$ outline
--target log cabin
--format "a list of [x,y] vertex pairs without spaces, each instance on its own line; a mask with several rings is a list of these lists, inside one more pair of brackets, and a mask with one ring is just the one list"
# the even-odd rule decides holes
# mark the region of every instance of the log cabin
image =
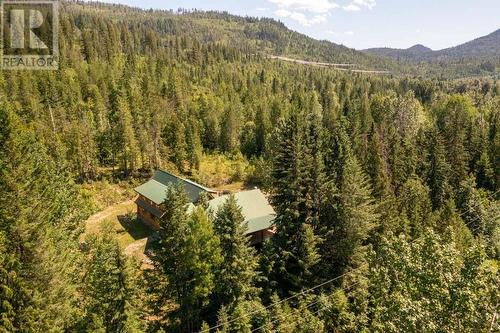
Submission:
[[[218,209],[230,195],[224,195],[220,196],[218,192],[186,179],[174,175],[162,170],[156,170],[150,180],[134,189],[137,194],[135,202],[137,206],[137,216],[139,221],[146,224],[155,230],[160,228],[161,219],[165,210],[166,201],[166,191],[169,187],[180,183],[183,185],[190,201],[189,211],[197,205],[203,195],[207,196],[209,200],[208,205],[212,212],[216,213]],[[273,223],[275,216],[274,210],[263,193],[257,189],[239,192],[234,194],[236,201],[241,208],[244,218],[244,222],[247,227],[246,234],[251,245],[258,247],[266,240],[274,234],[274,227]]]

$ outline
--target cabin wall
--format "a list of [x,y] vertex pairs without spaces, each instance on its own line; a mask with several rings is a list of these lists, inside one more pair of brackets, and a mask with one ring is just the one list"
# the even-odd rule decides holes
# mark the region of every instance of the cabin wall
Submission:
[[250,240],[250,244],[254,246],[262,243],[273,236],[275,234],[270,230],[262,230],[250,234],[248,235]]
[[156,230],[160,227],[158,218],[157,218],[153,215],[138,205],[137,208],[137,215],[140,220],[145,223],[152,228]]

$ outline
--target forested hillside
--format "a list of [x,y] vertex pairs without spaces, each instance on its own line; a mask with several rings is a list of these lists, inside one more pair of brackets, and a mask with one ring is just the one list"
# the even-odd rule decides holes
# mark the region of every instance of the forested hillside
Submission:
[[[129,30],[126,36],[121,36],[122,39],[134,39],[125,43],[141,48],[152,43],[164,43],[165,39],[187,37],[201,45],[215,43],[241,51],[247,54],[279,55],[306,60],[340,63],[353,63],[360,67],[375,68],[388,68],[394,64],[392,61],[371,56],[347,47],[326,41],[319,41],[289,29],[282,23],[272,19],[234,16],[226,12],[216,12],[190,11],[181,9],[174,11],[151,10],[146,12],[121,5],[96,5],[81,2],[65,6],[66,10],[74,15],[79,29],[84,30],[94,30],[95,24],[100,25],[103,16],[118,24],[117,30],[125,29]],[[84,42],[89,44],[88,47],[96,49],[95,38]],[[103,29],[98,29],[91,34],[99,34]],[[103,56],[98,52],[88,56]],[[146,35],[139,32],[147,31]]]
[[434,51],[422,45],[415,45],[407,49],[379,48],[375,48],[367,49],[363,51],[367,54],[396,60],[407,65],[418,64],[420,68],[417,72],[451,77],[472,76],[498,76],[500,68],[500,29],[490,34],[456,46],[440,50]]
[[[361,331],[478,332],[498,331],[500,231],[499,213],[500,155],[500,83],[489,78],[459,81],[357,74],[268,59],[255,50],[281,50],[285,28],[273,21],[234,17],[224,14],[151,12],[110,5],[63,3],[61,10],[61,65],[58,71],[1,71],[0,81],[0,332],[357,332]],[[241,210],[232,199],[216,212],[207,211],[203,204],[187,213],[188,200],[181,187],[170,187],[157,241],[148,254],[150,265],[143,265],[126,256],[110,229],[82,238],[83,222],[92,212],[92,194],[84,188],[106,176],[112,180],[135,179],[159,167],[199,182],[201,160],[212,155],[247,161],[240,177],[250,186],[258,186],[268,194],[276,213],[276,234],[259,250],[247,245]],[[288,54],[329,60],[348,61],[371,65],[374,58],[320,44],[298,35]],[[215,16],[227,26],[209,24]]]

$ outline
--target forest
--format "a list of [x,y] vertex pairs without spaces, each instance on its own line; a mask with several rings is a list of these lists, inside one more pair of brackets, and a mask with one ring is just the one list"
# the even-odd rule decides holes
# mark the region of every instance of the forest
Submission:
[[[0,332],[491,332],[500,332],[499,303],[500,217],[500,82],[488,77],[453,79],[400,75],[370,75],[267,59],[255,47],[274,47],[269,36],[284,43],[274,23],[263,20],[257,25],[268,30],[253,31],[240,20],[222,13],[195,12],[184,15],[93,3],[61,2],[60,17],[60,68],[56,71],[0,71]],[[243,161],[231,180],[264,190],[276,212],[275,235],[259,250],[248,245],[240,207],[231,199],[215,213],[201,206],[187,213],[188,197],[180,186],[167,191],[167,208],[147,265],[127,256],[111,230],[84,235],[84,221],[96,211],[94,193],[87,187],[106,178],[109,182],[145,180],[158,167],[199,182],[208,183],[199,165],[211,157]],[[335,50],[297,36],[291,39],[289,57],[312,49],[346,58],[351,50]],[[392,63],[372,56],[354,54],[363,65],[383,68]],[[220,27],[211,35],[205,33],[208,17],[220,19]],[[244,34],[237,43],[229,37],[236,25]]]

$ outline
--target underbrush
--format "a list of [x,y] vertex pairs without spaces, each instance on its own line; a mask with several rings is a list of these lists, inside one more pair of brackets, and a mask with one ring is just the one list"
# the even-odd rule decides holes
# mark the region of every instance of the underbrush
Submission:
[[109,206],[128,200],[133,199],[135,195],[134,188],[143,182],[140,179],[132,178],[125,180],[121,180],[105,179],[85,183],[81,185],[81,192],[83,196],[87,198],[93,212],[98,212]]
[[192,179],[195,181],[208,187],[219,188],[230,184],[237,183],[243,184],[247,177],[249,169],[249,161],[241,154],[230,155],[222,154],[205,154],[202,159],[199,170],[193,172]]

